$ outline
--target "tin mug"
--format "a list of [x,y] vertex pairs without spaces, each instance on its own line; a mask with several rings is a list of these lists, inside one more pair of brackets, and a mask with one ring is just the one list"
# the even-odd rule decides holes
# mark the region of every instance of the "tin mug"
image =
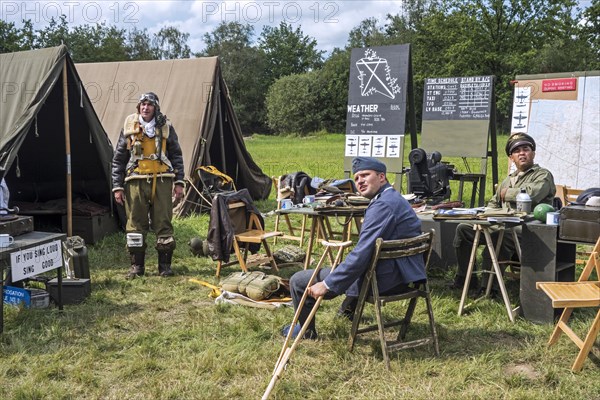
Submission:
[[291,209],[293,205],[292,200],[290,199],[285,199],[281,201],[281,209],[285,210],[287,209]]
[[0,247],[7,247],[13,244],[14,243],[14,239],[11,235],[7,234],[0,234]]
[[560,213],[556,212],[548,212],[546,215],[546,224],[549,225],[559,225]]
[[315,201],[315,196],[313,195],[306,195],[303,199],[303,203],[306,204],[314,203]]

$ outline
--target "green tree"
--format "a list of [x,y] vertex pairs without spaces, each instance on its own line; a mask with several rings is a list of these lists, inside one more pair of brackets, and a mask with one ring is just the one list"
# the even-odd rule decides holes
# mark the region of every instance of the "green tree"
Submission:
[[175,27],[164,27],[159,30],[159,32],[154,35],[152,41],[152,47],[156,49],[156,53],[159,59],[170,59],[189,58],[191,53],[190,48],[187,42],[189,38],[190,34],[181,32]]
[[21,33],[21,43],[20,45],[22,50],[31,50],[36,48],[36,34],[33,28],[33,24],[30,19],[23,21],[23,26],[20,31]]
[[149,34],[146,28],[142,30],[135,28],[127,32],[126,46],[128,55],[130,60],[153,60],[158,58],[157,49],[153,48]]
[[318,72],[319,88],[321,95],[320,103],[319,105],[322,111],[321,127],[329,132],[344,132],[346,123],[346,110],[348,98],[350,54],[351,52],[349,48],[344,50],[335,48],[322,67]]
[[14,23],[0,20],[0,53],[7,53],[19,51],[23,50],[21,47],[21,32],[16,28]]
[[266,61],[263,51],[252,46],[253,28],[250,24],[243,25],[237,22],[223,22],[213,31],[204,35],[205,48],[195,56],[218,56],[224,78],[227,83],[230,95],[243,132],[249,133],[267,130],[266,121],[265,98],[268,88],[268,84],[265,77]]
[[268,124],[273,131],[278,134],[286,134],[293,133],[303,135],[320,129],[321,111],[317,72],[313,71],[301,74],[296,74],[285,76],[277,80],[269,89],[266,100]]
[[600,0],[592,0],[591,6],[584,10],[582,14],[582,18],[580,22],[581,29],[580,34],[581,39],[585,44],[589,51],[589,61],[587,62],[588,70],[600,70]]
[[34,44],[35,48],[41,48],[54,47],[63,44],[68,44],[69,40],[69,30],[67,22],[67,18],[65,15],[61,15],[58,21],[53,18],[52,17],[47,27],[36,31],[35,40]]
[[347,47],[352,48],[358,48],[374,46],[380,46],[384,44],[386,37],[383,27],[379,26],[379,22],[377,18],[371,17],[360,22],[358,26],[352,29],[349,34]]
[[69,36],[69,50],[74,61],[83,63],[92,62],[122,61],[130,58],[126,47],[125,30],[116,28],[115,26],[107,26],[103,24],[75,26]]
[[[512,101],[512,88],[509,83],[518,74],[542,72],[542,69],[549,69],[544,72],[558,72],[557,69],[575,68],[577,62],[568,63],[548,56],[544,62],[544,47],[552,43],[573,48],[572,36],[577,34],[577,30],[572,26],[577,22],[571,16],[574,12],[574,0],[559,0],[550,2],[543,0],[446,0],[431,8],[417,25],[417,32],[415,38],[413,65],[417,81],[424,77],[447,76],[496,75],[497,118],[502,129],[507,129]],[[569,54],[580,54],[578,50],[574,50]]]
[[281,77],[293,74],[299,74],[317,69],[322,66],[323,51],[317,50],[317,43],[315,39],[303,34],[300,27],[295,29],[291,26],[282,21],[278,27],[264,26],[258,41],[260,49],[264,51],[267,62],[267,76],[270,83]]

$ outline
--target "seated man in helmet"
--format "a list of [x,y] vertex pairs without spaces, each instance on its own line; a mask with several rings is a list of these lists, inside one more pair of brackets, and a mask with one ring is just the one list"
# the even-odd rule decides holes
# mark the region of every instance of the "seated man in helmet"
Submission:
[[[546,203],[552,205],[555,192],[555,186],[553,177],[550,171],[534,163],[536,144],[532,137],[523,133],[517,133],[510,136],[505,147],[506,153],[517,169],[507,176],[498,186],[495,194],[486,207],[496,208],[509,207],[516,210],[516,198],[523,188],[532,199],[532,208],[541,203]],[[465,281],[475,234],[472,224],[462,223],[457,226],[453,244],[456,252],[458,267],[454,280],[449,286],[454,289],[462,289]],[[509,260],[516,251],[512,235],[503,235],[502,246],[498,255],[498,260]],[[486,247],[483,253],[483,267],[486,271],[491,269],[491,257]],[[493,240],[497,240],[500,229],[493,226],[490,229]],[[478,289],[477,279],[470,279],[470,289]],[[514,228],[520,238],[521,226]],[[480,244],[484,244],[483,236],[480,237]]]
[[127,275],[129,279],[144,275],[145,265],[146,237],[151,225],[156,237],[156,248],[158,252],[158,271],[160,276],[166,277],[174,275],[171,266],[172,256],[176,245],[173,235],[172,217],[173,197],[178,201],[183,197],[184,185],[184,169],[182,152],[175,129],[160,111],[159,98],[155,93],[149,92],[141,95],[137,107],[137,112],[126,117],[115,150],[112,165],[112,182],[115,201],[120,205],[124,205],[127,217],[126,231],[127,235],[127,246],[131,259],[131,267]]

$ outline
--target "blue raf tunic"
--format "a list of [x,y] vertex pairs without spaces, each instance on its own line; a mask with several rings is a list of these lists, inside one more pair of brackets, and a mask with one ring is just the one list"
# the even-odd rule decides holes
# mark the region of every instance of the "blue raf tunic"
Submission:
[[[369,266],[375,246],[376,239],[380,237],[386,240],[394,240],[414,237],[421,234],[421,224],[410,204],[388,183],[380,190],[367,207],[358,242],[354,249],[348,254],[344,261],[330,274],[324,280],[329,290],[340,296],[345,292],[349,296],[358,297],[362,278]],[[380,292],[385,292],[401,284],[406,284],[426,279],[424,262],[422,254],[398,259],[380,261],[376,269],[377,282]]]

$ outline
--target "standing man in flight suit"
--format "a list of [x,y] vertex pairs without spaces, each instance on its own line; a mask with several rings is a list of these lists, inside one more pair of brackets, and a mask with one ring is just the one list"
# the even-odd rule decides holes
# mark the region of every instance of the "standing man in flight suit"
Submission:
[[173,234],[172,218],[173,198],[177,201],[182,200],[184,189],[184,169],[182,152],[175,129],[160,111],[159,98],[154,92],[141,94],[137,107],[137,111],[126,118],[116,146],[112,164],[112,182],[115,201],[120,205],[124,205],[127,217],[126,231],[127,235],[127,246],[131,259],[131,267],[127,275],[128,280],[145,274],[145,263],[146,237],[151,228],[156,235],[156,248],[158,252],[158,270],[160,277],[174,276],[171,266],[173,252],[176,246]]

